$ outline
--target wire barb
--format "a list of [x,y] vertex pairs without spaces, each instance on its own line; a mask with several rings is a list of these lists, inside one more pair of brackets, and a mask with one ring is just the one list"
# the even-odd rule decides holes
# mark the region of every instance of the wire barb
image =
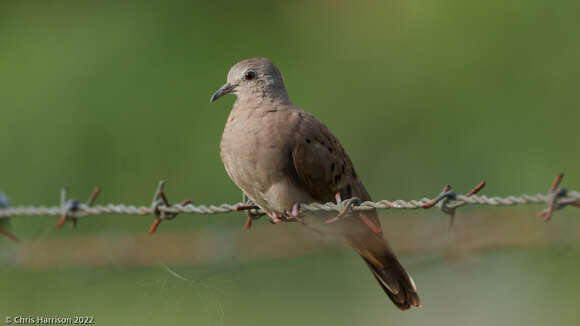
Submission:
[[568,190],[565,188],[559,188],[559,187],[564,176],[564,174],[560,172],[555,178],[549,191],[547,198],[548,207],[538,213],[538,216],[542,216],[546,222],[550,220],[553,215],[553,211],[561,209],[569,205],[576,207],[580,207],[580,199],[574,199],[566,198],[568,195]]
[[[6,228],[10,221],[9,219],[0,219],[0,233],[12,241],[18,244],[19,240],[19,239]],[[5,194],[1,193],[0,194],[0,209],[3,208],[8,208],[10,205],[9,201]]]
[[[362,201],[357,197],[353,197],[344,201],[343,201],[339,192],[335,194],[337,209],[340,212],[333,218],[329,219],[324,223],[329,224],[339,221],[344,218],[348,211],[354,211],[354,208],[361,205]],[[367,217],[365,213],[362,211],[355,215],[362,220],[374,233],[378,234],[382,233],[382,229]]]
[[242,193],[242,203],[236,207],[236,211],[246,211],[247,218],[244,227],[247,230],[251,228],[253,220],[259,219],[267,214],[260,213],[260,208],[244,193]]
[[[456,210],[458,208],[466,204],[466,201],[459,202],[454,205],[450,205],[450,201],[457,201],[458,196],[456,192],[452,190],[451,184],[447,184],[443,189],[439,195],[431,200],[423,204],[421,207],[425,209],[428,209],[433,207],[441,201],[441,211],[450,216],[450,220],[449,229],[453,226]],[[465,194],[464,197],[467,198],[471,197],[476,194],[480,191],[485,187],[486,183],[485,181],[481,181],[481,182]]]
[[333,218],[330,219],[324,222],[327,224],[330,224],[336,222],[344,217],[348,211],[353,209],[352,208],[355,206],[359,206],[362,202],[359,197],[354,197],[343,201],[339,192],[338,191],[335,195],[337,209],[339,213]]
[[[162,220],[169,220],[174,218],[179,214],[176,212],[170,212],[162,208],[171,208],[172,206],[169,202],[164,192],[164,186],[166,182],[165,180],[161,180],[159,183],[152,201],[151,207],[153,215],[156,216],[148,231],[148,235],[153,235],[156,231],[160,224]],[[190,199],[184,199],[180,204],[182,207],[194,202]]]
[[[67,199],[67,187],[63,187],[61,191],[60,205],[61,211],[61,216],[55,225],[59,230],[67,221],[71,221],[72,228],[76,228],[78,217],[78,213],[83,209],[83,205],[81,201],[77,199]],[[102,190],[99,186],[95,186],[91,194],[84,205],[84,209],[91,207]]]
[[[67,199],[66,187],[61,193],[61,202],[59,206],[46,207],[42,206],[16,206],[0,205],[0,233],[15,241],[19,239],[5,229],[3,224],[11,217],[22,216],[61,216],[56,227],[62,227],[69,219],[74,226],[77,219],[91,216],[113,214],[147,216],[154,215],[155,219],[149,230],[150,234],[154,233],[162,220],[175,218],[180,213],[209,215],[245,211],[248,216],[245,227],[249,229],[252,221],[259,218],[267,213],[253,203],[246,196],[243,202],[232,204],[225,203],[217,205],[193,205],[190,200],[185,200],[176,205],[170,205],[163,190],[164,181],[160,181],[151,204],[140,206],[120,204],[93,205],[101,189],[97,186],[85,204],[73,199]],[[426,209],[438,206],[445,213],[451,216],[450,227],[452,224],[456,209],[465,205],[510,206],[533,204],[544,204],[549,206],[538,214],[549,220],[555,211],[567,206],[580,207],[580,192],[559,187],[564,174],[559,174],[554,181],[548,194],[542,194],[499,197],[488,197],[484,195],[477,195],[485,185],[483,181],[464,195],[455,193],[449,185],[443,188],[442,192],[434,198],[424,198],[409,201],[401,200],[390,201],[382,200],[376,202],[368,201],[361,202],[355,198],[344,200],[338,197],[336,202],[322,203],[297,204],[296,213],[290,214],[299,216],[299,212],[338,212],[338,220],[346,215],[346,211],[361,211],[357,215],[373,229],[373,224],[365,221],[364,211],[382,209]],[[289,217],[286,221],[299,221]]]

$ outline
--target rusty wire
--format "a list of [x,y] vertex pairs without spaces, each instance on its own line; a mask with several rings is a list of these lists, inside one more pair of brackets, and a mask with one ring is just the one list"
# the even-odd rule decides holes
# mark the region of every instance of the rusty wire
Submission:
[[[178,204],[170,205],[163,190],[165,181],[161,181],[156,189],[154,198],[150,206],[139,206],[120,204],[92,205],[101,191],[97,186],[86,203],[73,199],[67,199],[67,191],[65,187],[61,192],[61,201],[59,206],[46,207],[42,206],[24,206],[10,207],[5,197],[1,196],[2,200],[0,204],[0,222],[4,222],[9,218],[19,216],[61,216],[55,225],[60,228],[67,221],[71,221],[74,228],[78,219],[90,216],[110,214],[123,215],[135,215],[142,216],[153,215],[155,219],[149,230],[150,235],[154,233],[162,220],[174,219],[179,214],[201,214],[205,215],[230,213],[241,211],[251,212],[246,223],[247,228],[251,225],[251,221],[265,214],[259,207],[243,202],[234,204],[206,205],[193,205],[191,200],[187,199]],[[467,205],[510,206],[532,204],[544,204],[548,206],[537,214],[548,220],[553,216],[553,212],[567,206],[580,207],[580,192],[567,190],[559,187],[564,174],[559,174],[555,179],[548,193],[532,195],[523,194],[518,196],[492,197],[477,194],[485,185],[484,180],[464,195],[455,193],[449,185],[445,186],[439,195],[431,199],[425,198],[410,201],[400,200],[391,201],[381,200],[376,202],[368,201],[361,202],[358,198],[353,198],[343,201],[337,194],[337,202],[300,204],[300,211],[337,211],[340,218],[347,210],[398,209],[429,209],[437,206],[446,214],[450,216],[452,224],[457,208]],[[15,241],[18,239],[0,223],[0,233]]]

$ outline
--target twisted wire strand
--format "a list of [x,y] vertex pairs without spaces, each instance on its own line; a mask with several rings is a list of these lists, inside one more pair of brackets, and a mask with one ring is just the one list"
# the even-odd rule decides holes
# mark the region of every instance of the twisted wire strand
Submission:
[[[74,214],[75,218],[108,214],[145,216],[146,215],[156,215],[156,211],[168,214],[200,214],[204,215],[229,213],[236,212],[246,204],[240,202],[235,204],[205,205],[195,205],[191,204],[183,205],[177,204],[173,205],[141,206],[118,204],[94,205],[80,204]],[[524,194],[519,196],[495,197],[488,197],[484,195],[458,195],[446,204],[451,209],[467,205],[504,206],[535,204],[545,204],[553,200],[553,196],[549,194],[540,194],[532,195]],[[0,219],[19,216],[61,216],[67,213],[65,207],[59,206],[19,206],[15,207],[0,208]],[[376,202],[366,201],[351,208],[355,210],[388,209],[412,209],[427,208],[423,205],[433,200],[426,198],[416,200],[397,200],[393,201],[381,200]],[[344,208],[341,202],[335,203],[330,202],[323,204],[319,203],[301,204],[300,209],[306,211],[340,211]],[[559,199],[563,201],[580,201],[580,191],[568,191],[566,197]],[[442,202],[435,206],[441,207]],[[257,213],[264,213],[258,209]]]

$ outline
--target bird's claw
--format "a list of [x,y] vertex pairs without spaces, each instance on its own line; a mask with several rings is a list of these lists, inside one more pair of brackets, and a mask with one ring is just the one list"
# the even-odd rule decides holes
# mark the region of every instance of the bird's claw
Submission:
[[304,223],[303,219],[300,216],[300,205],[297,201],[292,207],[291,210],[287,210],[282,214],[275,211],[268,211],[267,214],[269,216],[271,224],[279,224],[287,222],[297,222]]
[[304,220],[300,217],[300,205],[297,201],[296,203],[294,203],[291,210],[290,211],[286,210],[285,215],[287,216],[286,220],[289,221],[296,221],[300,223],[304,224]]
[[272,212],[268,212],[268,215],[272,224],[280,224],[285,221],[282,219],[284,218],[283,216],[274,211],[270,211]]

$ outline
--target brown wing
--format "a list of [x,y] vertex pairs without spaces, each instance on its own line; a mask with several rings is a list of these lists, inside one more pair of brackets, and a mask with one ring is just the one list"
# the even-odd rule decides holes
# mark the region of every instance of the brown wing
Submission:
[[[337,139],[323,123],[300,109],[298,125],[296,129],[296,140],[291,151],[291,157],[297,183],[303,186],[313,198],[320,202],[334,202],[336,192],[340,193],[342,199],[357,197],[363,201],[372,200],[358,176],[350,159]],[[380,228],[380,223],[375,211],[366,211],[364,215],[376,226]]]
[[[290,167],[291,175],[295,178],[295,182],[308,191],[313,198],[320,202],[327,202],[334,201],[335,195],[338,191],[343,199],[357,197],[364,201],[371,200],[370,196],[357,175],[350,159],[337,139],[325,125],[306,112],[299,111],[299,122],[296,128],[296,143],[292,144]],[[420,302],[414,282],[398,261],[388,243],[383,237],[378,217],[375,210],[354,212],[350,217],[342,220],[346,239],[355,251],[359,253],[367,263],[381,287],[398,308],[405,310],[413,306],[420,306]]]

